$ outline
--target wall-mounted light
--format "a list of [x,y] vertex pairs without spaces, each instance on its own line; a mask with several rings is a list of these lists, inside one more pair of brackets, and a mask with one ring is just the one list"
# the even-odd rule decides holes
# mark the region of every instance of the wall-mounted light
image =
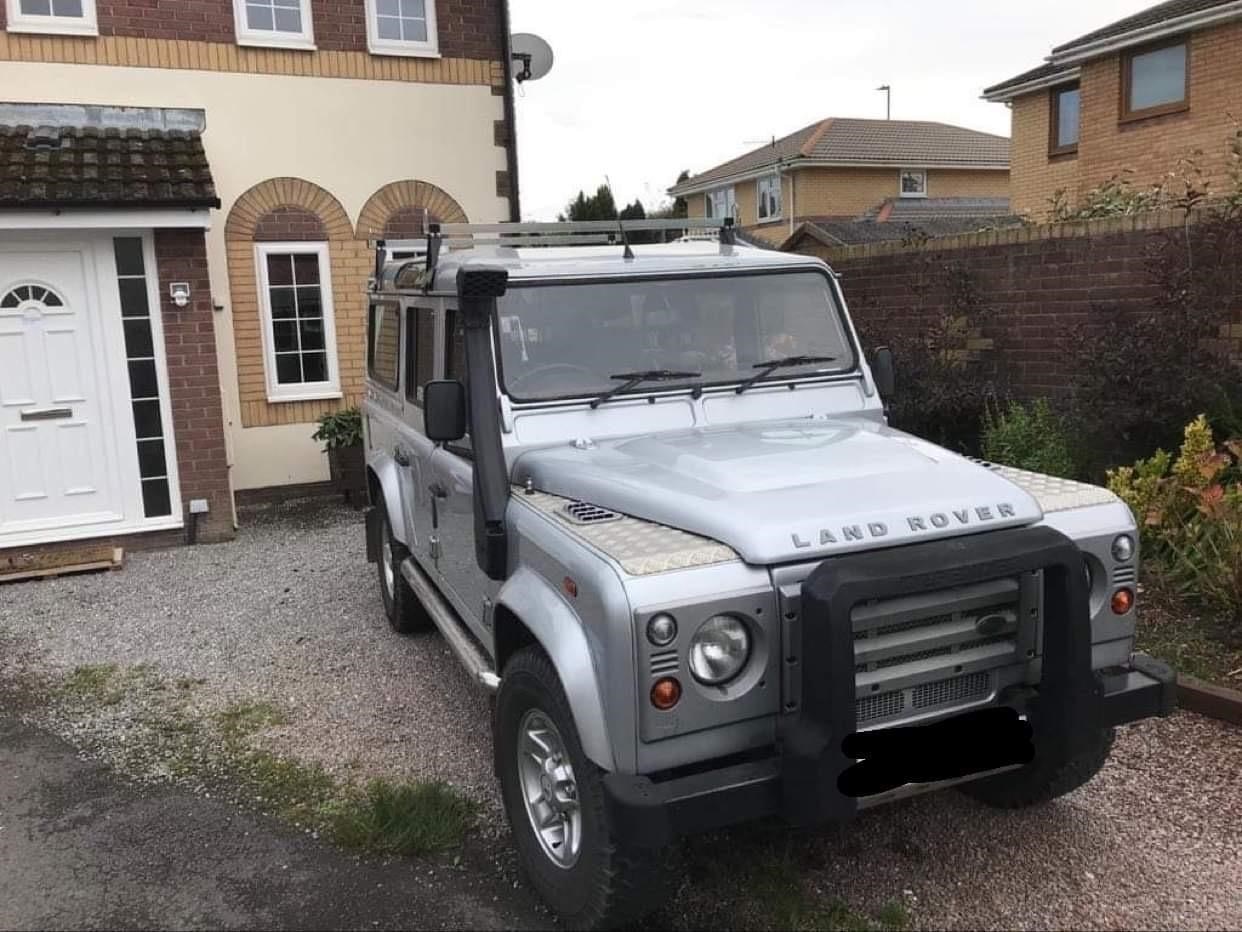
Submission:
[[185,308],[189,303],[191,292],[190,285],[185,282],[174,282],[169,285],[169,294],[174,304],[179,308]]

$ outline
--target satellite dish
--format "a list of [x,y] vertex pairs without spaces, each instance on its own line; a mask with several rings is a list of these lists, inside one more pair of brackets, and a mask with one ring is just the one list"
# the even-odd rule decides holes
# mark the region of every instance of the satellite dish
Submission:
[[551,71],[554,63],[554,56],[551,46],[537,34],[519,33],[511,36],[511,50],[512,58],[519,66],[514,75],[515,80],[520,84],[528,81],[541,79]]

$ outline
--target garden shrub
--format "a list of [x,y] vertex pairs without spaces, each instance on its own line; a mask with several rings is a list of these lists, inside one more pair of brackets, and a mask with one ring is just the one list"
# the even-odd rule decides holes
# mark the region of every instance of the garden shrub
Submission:
[[1046,399],[1037,399],[1028,406],[1013,400],[1003,410],[999,404],[989,404],[985,410],[982,422],[982,454],[988,461],[1055,476],[1069,478],[1076,472],[1067,429],[1061,418],[1054,412]]
[[1109,488],[1127,502],[1134,512],[1150,556],[1182,593],[1229,617],[1235,624],[1242,625],[1242,440],[1233,439],[1217,447],[1206,417],[1201,416],[1185,428],[1183,442],[1176,458],[1162,450],[1146,460],[1109,472]]

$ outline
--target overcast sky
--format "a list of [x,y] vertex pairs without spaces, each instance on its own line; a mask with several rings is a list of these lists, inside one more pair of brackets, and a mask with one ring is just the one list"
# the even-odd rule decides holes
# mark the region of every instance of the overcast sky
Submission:
[[658,205],[682,168],[696,173],[824,117],[884,117],[884,95],[874,89],[885,82],[893,86],[893,118],[935,120],[1009,136],[1009,112],[1004,106],[979,100],[980,90],[1040,64],[1051,47],[1154,4],[1155,0],[1045,0],[1022,4],[986,0],[627,0],[624,4],[592,0],[511,0],[514,32],[536,32],[551,43],[557,60],[550,76],[518,89],[517,110],[523,219],[549,221],[580,188],[592,191],[609,176],[618,201]]

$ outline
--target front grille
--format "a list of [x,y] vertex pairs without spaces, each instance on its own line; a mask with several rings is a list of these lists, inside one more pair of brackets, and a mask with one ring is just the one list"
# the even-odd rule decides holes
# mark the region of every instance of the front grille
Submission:
[[900,691],[892,691],[862,698],[856,701],[856,717],[859,724],[878,719],[888,718],[899,714],[905,710],[905,694]]
[[859,727],[873,727],[915,715],[950,710],[987,701],[999,689],[998,670],[1029,661],[1037,617],[1022,591],[1035,591],[1037,580],[1022,577],[968,584],[949,590],[873,601],[856,607],[852,617],[856,686],[856,714]]
[[1115,585],[1133,584],[1137,579],[1137,569],[1132,565],[1127,566],[1118,566],[1113,573],[1113,581]]
[[915,687],[912,691],[912,706],[918,710],[924,710],[943,705],[973,702],[987,697],[990,691],[990,676],[986,673],[976,673],[970,675],[957,677]]

